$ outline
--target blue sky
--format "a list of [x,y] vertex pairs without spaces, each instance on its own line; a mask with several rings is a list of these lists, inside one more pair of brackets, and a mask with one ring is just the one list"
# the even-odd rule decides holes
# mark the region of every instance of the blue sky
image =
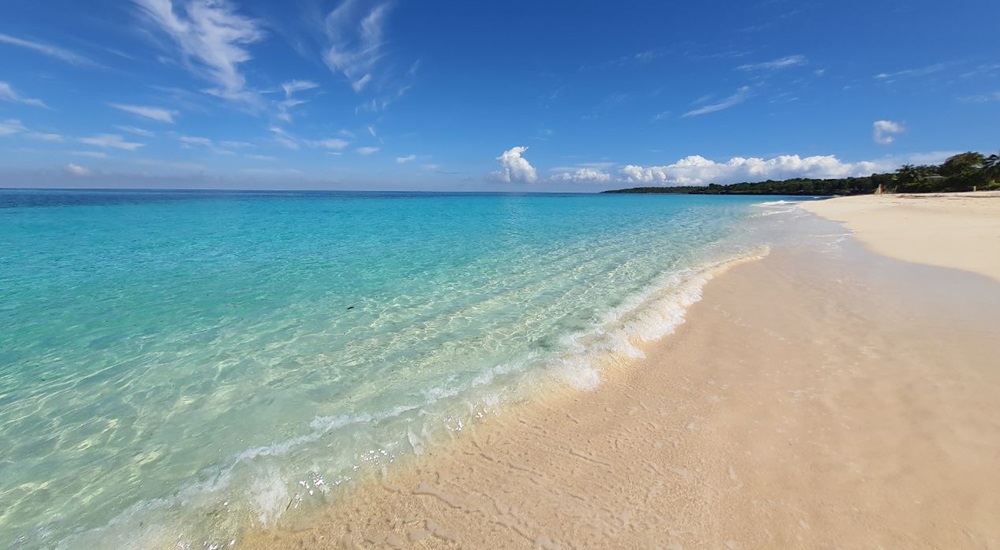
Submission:
[[0,187],[163,187],[589,191],[635,185],[702,184],[799,176],[834,177],[894,169],[903,162],[928,163],[964,150],[996,151],[1000,104],[1000,49],[995,45],[1000,3],[993,0],[763,1],[650,2],[428,1],[102,0],[7,0],[0,8]]

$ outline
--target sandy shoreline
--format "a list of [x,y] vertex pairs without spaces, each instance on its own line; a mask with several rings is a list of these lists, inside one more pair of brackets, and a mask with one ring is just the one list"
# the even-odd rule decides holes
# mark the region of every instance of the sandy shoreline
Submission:
[[912,262],[962,269],[988,276],[1000,282],[1000,191],[969,193],[906,195],[874,195],[847,197],[804,203],[803,208],[826,218],[843,222],[854,231],[857,238],[880,254]]
[[[988,278],[953,270],[913,265],[880,257],[851,242],[819,241],[779,250],[763,260],[740,265],[707,286],[704,300],[691,308],[688,321],[674,335],[646,349],[647,359],[608,371],[596,392],[566,392],[496,417],[361,490],[349,500],[328,510],[317,523],[293,530],[256,532],[243,541],[248,548],[910,548],[995,548],[1000,542],[1000,421],[1000,371],[993,366],[1000,351],[1000,286]],[[868,230],[852,225],[863,240]]]

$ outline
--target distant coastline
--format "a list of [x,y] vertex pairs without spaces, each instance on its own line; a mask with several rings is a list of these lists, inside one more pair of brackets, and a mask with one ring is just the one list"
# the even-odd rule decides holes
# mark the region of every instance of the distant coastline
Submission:
[[973,151],[951,156],[942,165],[903,165],[893,173],[873,174],[869,176],[829,179],[795,178],[777,181],[745,182],[723,185],[712,183],[706,186],[650,186],[611,190],[602,192],[609,194],[719,194],[742,195],[803,195],[807,196],[856,195],[874,194],[880,188],[887,192],[912,193],[930,193],[982,191],[1000,189],[1000,156],[995,154],[988,156]]

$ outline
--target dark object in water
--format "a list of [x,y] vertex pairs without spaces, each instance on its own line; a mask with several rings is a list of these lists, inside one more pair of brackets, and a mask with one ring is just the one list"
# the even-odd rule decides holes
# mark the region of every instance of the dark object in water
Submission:
[[347,309],[347,310],[351,310],[355,308],[355,306],[351,305],[353,306],[349,306]]

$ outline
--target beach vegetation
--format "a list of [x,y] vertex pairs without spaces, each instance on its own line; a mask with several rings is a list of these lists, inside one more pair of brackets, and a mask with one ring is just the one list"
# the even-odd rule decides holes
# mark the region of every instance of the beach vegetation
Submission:
[[1000,188],[1000,155],[994,154],[987,156],[981,153],[971,151],[951,156],[939,165],[921,165],[905,164],[892,173],[875,173],[869,176],[827,179],[795,178],[777,181],[743,182],[724,185],[715,183],[699,186],[675,186],[641,187],[608,191],[605,193],[694,194],[779,195],[854,195],[875,193],[880,187],[887,193],[909,193],[960,192]]

